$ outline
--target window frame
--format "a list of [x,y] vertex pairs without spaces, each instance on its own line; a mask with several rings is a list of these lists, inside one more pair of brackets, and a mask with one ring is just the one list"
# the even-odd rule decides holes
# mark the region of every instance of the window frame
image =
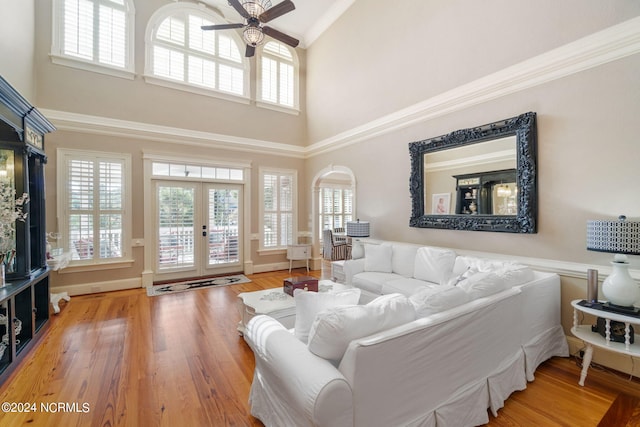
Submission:
[[[270,40],[260,47],[257,57],[256,78],[256,106],[296,115],[300,114],[299,92],[299,82],[300,78],[299,61],[296,50],[278,41]],[[262,96],[263,84],[262,80],[263,74],[263,59],[266,58],[276,61],[278,65],[277,80],[279,85],[280,79],[280,67],[282,63],[286,63],[292,65],[293,69],[293,107],[276,102],[265,100]],[[270,43],[276,43],[288,50],[293,59],[290,61],[283,57],[272,53],[264,48]],[[279,92],[279,86],[276,90]]]
[[[119,257],[109,257],[101,258],[96,250],[92,259],[70,260],[68,271],[88,271],[96,269],[128,267],[133,263],[132,252],[132,179],[131,155],[124,153],[112,153],[95,151],[58,148],[56,152],[57,158],[57,216],[60,238],[58,242],[65,252],[71,251],[72,245],[68,234],[70,218],[69,193],[68,189],[70,184],[68,179],[69,167],[69,162],[75,160],[91,161],[95,162],[106,161],[121,163],[123,167],[122,177],[123,183],[122,207],[120,210],[122,217],[121,241],[122,251]],[[94,219],[94,231],[99,225],[99,218],[101,211],[99,204],[95,204],[92,210]],[[100,188],[96,184],[95,189]]]
[[[169,17],[179,15],[186,17],[190,15],[200,16],[216,24],[226,24],[227,22],[218,14],[201,4],[184,3],[180,2],[166,5],[158,9],[150,18],[145,33],[145,55],[144,80],[148,83],[183,91],[219,98],[244,104],[250,104],[250,63],[244,56],[244,42],[235,30],[225,30],[225,35],[230,37],[236,44],[240,52],[241,62],[234,62],[216,55],[211,55],[198,51],[197,56],[213,60],[218,64],[229,64],[242,69],[243,73],[243,93],[240,95],[218,89],[216,80],[216,88],[211,88],[191,83],[185,80],[176,80],[154,74],[153,69],[154,64],[153,59],[154,47],[158,45],[155,38],[160,25]],[[176,45],[183,52],[189,52],[189,47]],[[188,27],[185,25],[185,34],[188,34]]]
[[[282,251],[286,250],[288,245],[297,243],[298,233],[298,196],[297,192],[298,186],[298,170],[269,168],[259,168],[259,246],[258,253]],[[264,186],[266,175],[277,175],[280,180],[284,176],[292,178],[292,206],[291,211],[292,221],[290,242],[280,242],[275,246],[265,246],[265,241],[264,237],[265,231],[265,224],[264,217],[267,212],[265,208]],[[274,212],[279,216],[283,211],[279,208],[268,212]],[[277,189],[280,193],[280,188]]]
[[[319,207],[318,211],[319,237],[318,235],[319,241],[322,241],[322,235],[324,224],[324,217],[329,216],[333,217],[337,216],[341,216],[343,220],[343,228],[346,228],[346,221],[353,221],[355,216],[355,191],[352,185],[334,184],[330,184],[322,183],[318,189],[318,199]],[[325,190],[332,190],[330,191],[341,190],[342,192],[341,201],[343,208],[341,213],[337,214],[333,212],[330,213],[324,212],[324,206],[323,199]],[[345,199],[345,193],[347,190],[351,192],[351,213],[345,213],[344,206],[346,206]],[[336,228],[334,222],[332,230]],[[347,217],[351,217],[348,220]]]
[[[132,80],[135,78],[135,54],[134,50],[135,42],[135,8],[133,0],[123,0],[126,21],[125,62],[124,68],[100,62],[96,50],[95,41],[93,49],[94,59],[90,60],[67,54],[64,50],[64,37],[65,29],[64,14],[65,2],[68,0],[52,0],[52,43],[50,55],[52,62],[55,64]],[[115,6],[107,0],[87,0],[93,4],[94,8],[104,4],[110,6]],[[94,40],[99,40],[100,28],[95,25],[95,19],[93,30],[94,36]]]

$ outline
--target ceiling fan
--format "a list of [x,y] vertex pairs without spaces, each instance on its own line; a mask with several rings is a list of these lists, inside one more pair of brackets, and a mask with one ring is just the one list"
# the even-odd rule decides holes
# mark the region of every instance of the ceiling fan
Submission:
[[245,23],[208,25],[200,27],[203,30],[218,30],[244,28],[243,33],[243,38],[247,45],[245,55],[247,57],[252,57],[255,53],[255,49],[264,39],[265,35],[269,36],[286,44],[294,48],[298,46],[300,41],[271,27],[262,25],[295,9],[295,6],[291,0],[285,0],[275,6],[271,7],[271,0],[241,0],[228,0],[229,4],[245,19]]

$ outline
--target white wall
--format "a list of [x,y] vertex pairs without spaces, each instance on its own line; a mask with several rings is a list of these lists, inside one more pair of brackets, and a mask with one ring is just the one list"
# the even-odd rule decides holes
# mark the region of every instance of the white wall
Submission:
[[[354,170],[358,185],[358,217],[371,220],[374,237],[559,260],[608,264],[610,255],[585,251],[586,219],[617,217],[620,213],[640,220],[640,197],[632,196],[636,191],[640,125],[636,118],[640,112],[640,83],[640,55],[635,55],[459,110],[434,114],[427,120],[410,120],[398,129],[392,128],[364,140],[310,159],[307,166],[309,177],[329,164],[342,164]],[[640,3],[632,1],[574,1],[552,2],[499,1],[477,2],[466,0],[439,2],[411,0],[392,7],[382,0],[358,2],[308,50],[309,133],[312,145],[328,141],[355,128],[366,129],[374,120],[425,100],[588,35],[640,15]],[[529,235],[408,228],[410,213],[408,143],[511,117],[531,110],[538,114],[539,203],[538,234]],[[384,22],[383,26],[361,26],[361,22]],[[634,267],[640,266],[640,257],[634,257]]]
[[[170,0],[147,0],[135,2],[135,79],[131,80],[94,73],[54,64],[50,61],[52,0],[39,0],[36,4],[36,75],[38,86],[37,107],[58,111],[75,112],[90,115],[227,135],[273,141],[295,145],[304,145],[306,138],[306,118],[304,107],[306,100],[304,93],[305,81],[305,61],[304,50],[298,49],[301,66],[301,98],[302,111],[299,115],[285,114],[264,108],[257,108],[255,104],[247,105],[222,99],[159,86],[147,83],[144,78],[145,50],[144,38],[149,18],[162,6],[175,3]],[[251,61],[252,77],[255,81],[255,56]]]
[[[148,248],[133,248],[134,263],[131,267],[100,272],[73,272],[69,269],[52,275],[53,288],[80,289],[82,293],[90,289],[102,290],[111,289],[112,283],[89,285],[94,282],[140,283],[143,268],[144,250],[150,250],[153,243],[144,233],[144,216],[153,214],[145,208],[143,200],[142,152],[146,150],[180,156],[226,159],[239,159],[252,164],[251,205],[244,208],[251,211],[251,233],[258,234],[258,170],[261,166],[296,170],[302,183],[305,179],[302,149],[306,142],[305,50],[297,50],[300,64],[301,110],[297,115],[257,107],[254,102],[244,104],[146,83],[144,76],[145,51],[144,38],[149,18],[162,6],[175,3],[170,0],[135,0],[135,78],[130,80],[53,64],[50,57],[52,26],[52,0],[38,0],[35,4],[35,70],[38,92],[36,105],[59,129],[45,138],[46,151],[49,158],[47,169],[47,229],[58,232],[56,216],[56,148],[70,148],[131,153],[133,176],[133,237],[146,237]],[[288,265],[284,254],[258,254],[257,240],[250,240],[251,260],[256,271],[274,266]],[[305,206],[300,207],[300,224],[306,228],[308,214]],[[255,92],[255,57],[251,65],[252,93]],[[238,149],[233,145],[243,145],[246,149]]]
[[33,104],[35,100],[34,61],[34,43],[35,38],[34,17],[34,0],[0,0],[0,74],[6,80],[24,97]]
[[[308,126],[311,152],[315,154],[306,164],[308,178],[329,165],[344,166],[353,170],[357,180],[357,217],[372,222],[372,238],[404,241],[534,259],[562,275],[562,319],[568,336],[572,320],[571,300],[586,297],[585,269],[592,266],[607,274],[612,254],[586,251],[586,220],[616,218],[620,213],[640,221],[638,175],[640,120],[640,54],[636,53],[539,83],[535,73],[529,74],[523,83],[504,70],[634,18],[635,41],[640,25],[640,2],[628,0],[600,1],[594,0],[490,1],[453,0],[448,2],[411,0],[391,4],[381,0],[358,1],[327,32],[308,49]],[[411,208],[409,188],[410,161],[408,143],[512,117],[532,110],[538,114],[538,233],[530,235],[409,228]],[[640,373],[627,359],[613,358],[609,352],[596,352],[595,360],[623,371]],[[470,88],[489,75],[494,83],[489,93],[474,93]],[[640,256],[630,256],[635,277],[640,277]],[[573,53],[571,49],[550,61],[557,63]],[[446,98],[454,93],[458,95],[451,103]],[[550,76],[543,66],[539,74]],[[608,50],[594,56],[608,56]],[[504,87],[510,90],[497,94]]]

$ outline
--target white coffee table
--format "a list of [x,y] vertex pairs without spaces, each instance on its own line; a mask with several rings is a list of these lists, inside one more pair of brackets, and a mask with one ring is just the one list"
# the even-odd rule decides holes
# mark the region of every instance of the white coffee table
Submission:
[[[257,315],[263,314],[272,317],[280,322],[287,328],[293,328],[295,325],[295,317],[296,311],[294,298],[284,292],[282,287],[251,292],[247,292],[238,294],[238,307],[240,314],[240,319],[237,328],[241,336],[244,334],[246,326],[250,319]],[[319,292],[338,292],[352,287],[327,280],[319,280],[318,285]]]

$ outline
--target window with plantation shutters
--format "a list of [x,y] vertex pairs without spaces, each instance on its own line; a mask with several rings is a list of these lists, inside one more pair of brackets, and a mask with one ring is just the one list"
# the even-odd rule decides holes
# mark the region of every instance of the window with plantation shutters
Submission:
[[134,6],[132,0],[54,0],[52,58],[55,63],[77,67],[123,77],[133,78],[132,74],[134,67],[133,62]]
[[203,31],[200,26],[226,23],[207,9],[188,3],[179,3],[165,6],[157,11],[150,20],[147,32],[145,77],[148,82],[211,95],[217,93],[241,97],[248,97],[247,79],[247,63],[240,49],[240,38],[233,30],[225,31]]
[[298,108],[298,97],[297,93],[298,81],[298,73],[297,58],[294,50],[283,44],[275,41],[268,41],[261,50],[260,60],[259,95],[260,100],[267,103],[294,109]]
[[72,262],[84,264],[91,263],[111,262],[124,259],[128,254],[130,214],[128,210],[130,162],[129,156],[115,157],[103,154],[60,149],[58,153],[58,193],[61,200],[58,204],[59,230],[65,247],[71,254]]
[[260,172],[261,200],[261,249],[280,249],[294,243],[294,236],[297,200],[296,195],[296,171],[270,171],[264,170]]
[[320,207],[319,218],[320,229],[318,238],[322,239],[322,230],[329,229],[334,230],[337,228],[346,228],[346,222],[353,220],[353,193],[352,189],[339,186],[324,186],[320,188],[319,197],[320,197],[319,204]]

